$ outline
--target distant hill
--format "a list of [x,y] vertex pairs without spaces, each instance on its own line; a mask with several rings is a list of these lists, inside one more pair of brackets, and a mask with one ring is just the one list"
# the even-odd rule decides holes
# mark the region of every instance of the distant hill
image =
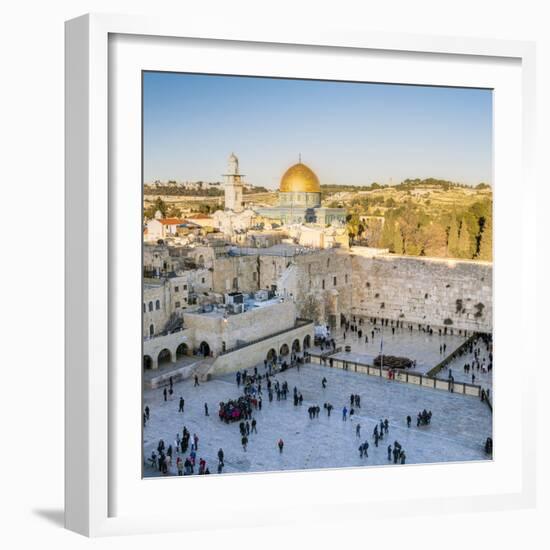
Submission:
[[430,179],[407,180],[392,186],[373,185],[368,187],[332,186],[324,191],[323,205],[331,207],[345,207],[348,211],[348,231],[353,242],[371,246],[388,248],[394,253],[420,256],[451,257],[492,261],[492,218],[493,200],[491,187],[485,183],[473,187],[444,180]]

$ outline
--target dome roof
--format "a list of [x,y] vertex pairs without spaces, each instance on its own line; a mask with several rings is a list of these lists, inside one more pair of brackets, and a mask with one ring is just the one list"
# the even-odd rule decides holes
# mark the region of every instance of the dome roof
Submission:
[[306,165],[300,162],[290,167],[284,174],[281,179],[279,191],[282,192],[302,192],[321,193],[319,181],[315,173]]

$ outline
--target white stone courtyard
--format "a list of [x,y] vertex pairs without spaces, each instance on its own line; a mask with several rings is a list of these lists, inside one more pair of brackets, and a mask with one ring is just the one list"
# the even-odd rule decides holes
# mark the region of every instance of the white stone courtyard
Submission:
[[[225,456],[224,473],[234,473],[384,465],[396,467],[388,461],[387,446],[397,440],[405,450],[407,464],[458,461],[485,460],[484,444],[487,437],[492,437],[492,415],[488,406],[478,398],[406,384],[357,373],[310,364],[281,372],[275,376],[281,383],[286,380],[290,386],[287,400],[269,402],[265,385],[262,410],[253,410],[258,432],[250,434],[247,452],[242,449],[238,423],[226,424],[218,418],[218,402],[238,398],[243,392],[238,388],[233,374],[215,378],[194,388],[192,380],[175,383],[172,399],[164,402],[162,389],[144,391],[144,407],[149,405],[151,417],[144,430],[144,459],[149,458],[161,439],[175,447],[176,433],[181,435],[184,424],[191,433],[199,436],[197,459],[204,458],[212,474],[217,473],[217,449],[223,448]],[[343,422],[341,412],[344,405],[349,409],[351,393],[361,395],[361,406],[352,419]],[[375,424],[386,417],[389,422],[389,434],[375,447],[372,432]],[[423,409],[431,410],[433,414],[431,425],[416,427],[416,414]],[[292,398],[294,385],[303,394],[303,405],[294,407]],[[365,441],[369,441],[369,457],[361,459],[357,447]],[[309,419],[307,408],[317,404],[321,409],[319,418]],[[185,399],[185,413],[177,413],[180,395]],[[144,476],[156,476],[160,473],[145,465]],[[323,407],[326,401],[334,406],[330,419]],[[283,454],[278,452],[277,442],[281,437],[285,443]],[[175,454],[169,474],[176,475]],[[209,405],[210,417],[204,414],[204,402]],[[411,427],[407,429],[406,420],[408,414],[413,420]],[[324,390],[320,382],[324,376],[329,382]],[[361,426],[361,438],[355,436],[358,422]],[[263,364],[258,371],[263,374]]]

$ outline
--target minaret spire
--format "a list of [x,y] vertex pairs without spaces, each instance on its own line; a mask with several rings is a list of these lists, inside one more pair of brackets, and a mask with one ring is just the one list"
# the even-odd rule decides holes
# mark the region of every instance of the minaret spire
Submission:
[[301,163],[301,153],[299,153],[299,163]]

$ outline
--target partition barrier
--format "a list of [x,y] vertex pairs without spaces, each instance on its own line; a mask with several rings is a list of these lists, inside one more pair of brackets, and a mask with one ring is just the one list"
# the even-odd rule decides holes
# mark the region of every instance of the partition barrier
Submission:
[[[391,369],[387,367],[377,367],[362,363],[332,357],[327,354],[323,355],[309,354],[310,362],[331,368],[335,368],[389,379],[391,370],[395,373],[393,380],[397,382],[406,383],[419,386],[477,397],[481,397],[481,386],[463,382],[452,381],[448,379],[444,379],[405,370]],[[492,411],[492,405],[485,394],[485,399]]]

